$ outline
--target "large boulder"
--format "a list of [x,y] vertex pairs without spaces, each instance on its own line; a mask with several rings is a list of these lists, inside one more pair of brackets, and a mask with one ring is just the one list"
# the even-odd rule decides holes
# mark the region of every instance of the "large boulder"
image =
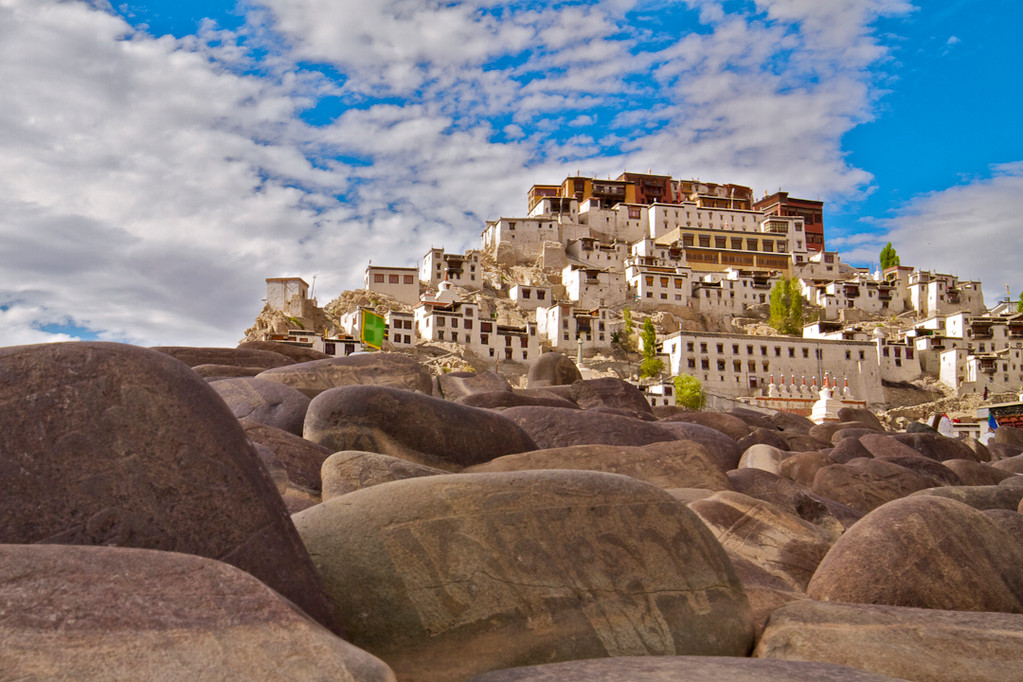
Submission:
[[243,419],[240,422],[248,438],[253,442],[267,448],[272,452],[274,459],[286,472],[289,484],[315,495],[320,495],[321,479],[320,472],[323,463],[332,451],[322,446],[288,432],[263,424]]
[[220,559],[250,573],[292,601],[321,623],[334,627],[336,622],[277,489],[236,419],[209,385],[178,360],[156,351],[114,343],[86,342],[0,348],[0,394],[5,404],[0,416],[3,448],[0,452],[0,542],[15,544],[113,545],[168,550]]
[[893,500],[904,497],[910,493],[932,487],[934,483],[930,477],[890,462],[874,459],[857,459],[845,464],[834,464],[818,469],[811,488],[820,495],[865,513]]
[[736,441],[718,430],[700,424],[684,422],[663,421],[658,423],[662,428],[674,434],[675,438],[695,441],[704,446],[718,461],[723,471],[728,471],[737,467],[743,452]]
[[1004,509],[1010,511],[1016,511],[1023,500],[1023,487],[1001,486],[997,485],[963,486],[933,488],[916,492],[912,496],[923,495],[932,495],[960,501],[978,510]]
[[238,350],[254,350],[271,351],[289,358],[296,363],[305,362],[315,360],[326,359],[334,357],[323,352],[315,350],[311,348],[285,343],[269,341],[245,341],[237,345]]
[[736,491],[771,503],[816,525],[837,536],[860,519],[864,513],[819,495],[809,488],[769,472],[757,469],[740,469],[727,472],[729,480]]
[[920,455],[911,455],[907,456],[888,456],[876,458],[877,460],[895,464],[916,472],[931,479],[931,486],[960,486],[962,482],[955,473],[941,463],[930,458]]
[[479,373],[467,372],[455,372],[439,375],[434,378],[435,384],[434,395],[447,400],[458,401],[472,395],[499,393],[509,393],[513,390],[507,380],[491,370]]
[[511,407],[532,406],[561,407],[578,410],[578,406],[572,400],[542,389],[536,389],[516,390],[510,391],[499,391],[469,394],[457,398],[455,402],[469,406],[491,409],[501,409]]
[[859,407],[844,406],[838,410],[837,415],[841,422],[858,422],[864,424],[877,431],[885,431],[884,426],[873,412],[866,408]]
[[633,385],[620,379],[612,377],[605,377],[596,379],[575,381],[571,386],[571,398],[580,407],[584,409],[601,408],[608,408],[641,414],[652,415],[652,410],[643,393]]
[[252,349],[185,347],[158,346],[151,349],[176,358],[190,367],[202,365],[219,365],[243,368],[258,368],[267,369],[290,365],[294,363],[292,359],[280,353],[272,351]]
[[963,485],[997,485],[1003,480],[1012,476],[1012,473],[1000,470],[985,463],[959,459],[950,459],[941,463],[956,474]]
[[861,458],[870,458],[874,456],[860,441],[858,438],[848,438],[839,440],[832,449],[827,452],[828,459],[833,463],[840,464],[844,464],[854,459]]
[[996,429],[990,442],[1001,445],[1007,445],[1019,448],[1023,448],[1023,430],[1015,427],[1006,425]]
[[445,474],[449,472],[415,463],[399,458],[377,453],[358,451],[341,451],[332,454],[323,463],[321,472],[322,484],[322,500],[326,501],[357,490],[393,481],[426,476]]
[[638,447],[592,444],[533,451],[500,457],[486,463],[467,468],[466,473],[500,472],[545,469],[591,470],[626,475],[666,489],[681,488],[699,488],[711,490],[729,490],[733,487],[714,459],[700,444],[690,441],[667,441]]
[[706,411],[683,413],[663,419],[663,421],[678,421],[689,422],[706,426],[721,432],[734,440],[738,441],[750,435],[753,430],[746,421],[734,415],[722,412]]
[[850,666],[895,678],[923,682],[986,682],[1019,679],[1023,654],[1023,615],[896,607],[871,604],[850,604],[804,601],[785,605],[773,613],[754,653],[755,658],[823,662]]
[[296,515],[294,521],[346,623],[348,640],[385,660],[401,678],[429,681],[461,679],[492,669],[583,658],[640,655],[745,655],[753,640],[750,606],[723,548],[698,518],[661,489],[627,477],[595,472],[532,471],[494,474],[461,474],[418,478],[379,485],[336,498]]
[[846,429],[867,429],[871,431],[875,431],[869,424],[862,422],[824,422],[820,424],[816,424],[809,429],[808,435],[824,443],[831,443],[835,442],[834,436],[836,432]]
[[404,389],[430,395],[433,389],[432,379],[427,369],[407,355],[384,352],[356,354],[350,356],[305,362],[267,370],[259,374],[257,378],[278,382],[296,389],[312,398],[329,389],[346,386],[368,385]]
[[782,580],[791,588],[804,591],[818,565],[830,548],[836,537],[812,524],[769,503],[735,492],[723,491],[688,505],[711,529],[727,552],[737,555],[759,566]]
[[581,374],[573,361],[562,353],[553,351],[544,353],[529,367],[527,378],[527,388],[536,388],[563,385],[570,385],[582,379]]
[[334,451],[359,450],[390,455],[429,466],[450,470],[484,462],[498,456],[537,449],[536,445],[527,433],[506,417],[493,411],[466,406],[406,390],[376,386],[348,386],[325,391],[313,399],[308,409],[303,436]]
[[816,473],[822,468],[831,464],[831,460],[826,455],[814,450],[805,452],[793,453],[788,458],[781,462],[777,473],[782,477],[796,482],[807,487],[812,487]]
[[560,682],[571,681],[604,682],[720,682],[724,680],[731,682],[886,682],[896,678],[869,673],[851,667],[815,662],[693,656],[677,657],[655,656],[583,660],[523,667],[494,671],[472,677],[468,682]]
[[[744,452],[751,447],[758,444],[767,445],[782,450],[787,451],[792,449],[791,442],[793,438],[793,434],[787,434],[774,428],[753,427],[749,434],[737,440],[740,450]],[[798,438],[809,438],[809,436],[799,435]]]
[[816,424],[808,418],[801,415],[778,411],[768,417],[772,423],[780,430],[787,432],[809,434],[810,431]]
[[502,416],[509,419],[521,427],[536,443],[536,449],[545,449],[587,444],[598,444],[635,446],[677,439],[675,434],[664,427],[661,422],[649,422],[621,415],[595,411],[555,407],[523,406],[509,408],[501,412]]
[[991,466],[1001,471],[1007,472],[1011,474],[1023,474],[1023,454],[996,460],[991,463]]
[[903,433],[899,434],[892,434],[892,438],[911,447],[922,455],[940,461],[955,459],[979,460],[977,453],[962,441],[937,434],[915,433]]
[[777,474],[782,461],[791,455],[789,451],[763,444],[755,444],[744,450],[736,467],[737,469],[748,468],[755,468]]
[[4,679],[129,680],[213,680],[328,679],[391,682],[395,676],[383,662],[323,629],[283,597],[252,576],[225,563],[188,554],[116,547],[75,547],[38,545],[0,545],[0,641],[3,645],[0,661]]
[[950,610],[1023,613],[1023,550],[1009,533],[981,512],[961,502],[927,494],[896,500],[875,510],[846,532],[835,544],[821,563],[809,584],[807,593],[812,599]]
[[211,382],[211,386],[221,397],[235,416],[277,428],[301,436],[306,411],[310,401],[309,397],[302,393],[281,383],[251,378],[234,378]]

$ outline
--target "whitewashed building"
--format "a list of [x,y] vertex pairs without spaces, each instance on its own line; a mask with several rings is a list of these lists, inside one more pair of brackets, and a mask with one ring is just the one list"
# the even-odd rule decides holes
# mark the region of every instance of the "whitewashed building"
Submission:
[[377,266],[371,264],[366,267],[364,282],[364,289],[373,292],[384,294],[410,306],[418,302],[420,294],[419,279],[419,271],[413,267],[399,267]]

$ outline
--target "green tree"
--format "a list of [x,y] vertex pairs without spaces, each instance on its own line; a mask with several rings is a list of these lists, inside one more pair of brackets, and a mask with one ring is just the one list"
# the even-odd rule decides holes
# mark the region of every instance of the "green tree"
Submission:
[[632,318],[630,308],[626,307],[622,310],[623,327],[620,333],[618,333],[618,342],[625,351],[632,351],[633,347],[632,340]]
[[1017,312],[1023,312],[1023,292],[1021,292],[1019,299],[1019,301],[1017,307]]
[[640,378],[659,376],[664,370],[664,361],[657,357],[656,342],[656,332],[651,318],[648,317],[644,322],[641,334],[641,338],[643,345],[643,359],[640,365]]
[[801,335],[803,323],[802,300],[800,292],[800,285],[797,278],[790,279],[781,279],[773,287],[770,294],[770,325],[783,334],[794,335]]
[[884,270],[893,266],[900,265],[900,260],[890,240],[881,251],[879,257],[881,269]]
[[702,383],[695,377],[687,375],[680,375],[673,378],[675,393],[675,404],[681,406],[687,407],[694,410],[702,409],[705,402],[705,395],[702,387]]

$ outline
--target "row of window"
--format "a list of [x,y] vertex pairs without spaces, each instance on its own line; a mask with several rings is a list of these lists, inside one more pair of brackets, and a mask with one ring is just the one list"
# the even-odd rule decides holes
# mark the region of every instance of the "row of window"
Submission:
[[[731,347],[731,355],[740,355],[741,344],[733,343]],[[710,345],[707,341],[699,344],[701,354],[708,354]],[[690,341],[685,345],[688,353],[695,353],[696,342]],[[769,356],[769,346],[760,344],[759,349],[761,356]],[[716,354],[725,354],[725,343],[716,343]],[[754,355],[755,346],[748,343],[745,347],[745,355]],[[787,348],[787,357],[796,359],[796,348],[791,346]],[[782,357],[782,346],[773,346],[773,353],[775,357]],[[800,349],[804,358],[809,358],[810,348],[805,347]],[[823,349],[815,348],[815,358],[819,359],[823,357]],[[865,360],[865,351],[859,350],[859,360]],[[851,359],[850,351],[846,351],[846,360]]]
[[[413,275],[403,275],[391,274],[387,276],[387,283],[392,284],[397,284],[402,283],[408,285],[414,284],[415,283]],[[385,275],[378,273],[374,275],[374,283],[385,283]]]

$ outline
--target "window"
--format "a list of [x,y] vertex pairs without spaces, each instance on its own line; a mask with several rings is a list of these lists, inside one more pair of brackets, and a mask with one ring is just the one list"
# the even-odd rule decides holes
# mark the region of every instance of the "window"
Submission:
[[689,352],[693,352],[694,350],[694,342],[687,342],[687,351]]
[[512,341],[510,336],[504,336],[506,344],[505,342],[506,347],[510,347],[512,345]]
[[530,299],[531,297],[531,291],[528,289],[523,289],[521,290],[522,298],[525,299]]
[[803,348],[802,351],[803,358],[809,358],[809,349],[807,348]]
[[438,317],[436,323],[438,327],[445,326],[446,322],[445,318],[442,317]]
[[443,341],[444,341],[444,331],[438,331],[438,340]]
[[751,360],[747,362],[747,368],[749,372],[755,372],[756,370],[756,362],[752,360]]
[[699,243],[700,247],[706,248],[710,248],[710,235],[701,235],[699,238]]
[[753,353],[753,346],[751,345],[747,345],[746,350],[746,351],[748,355],[752,355]]
[[705,358],[704,358],[702,359],[701,360],[701,368],[704,370],[709,370],[709,359]]
[[668,287],[669,278],[665,277],[661,277],[660,280],[660,286],[666,288]]
[[541,290],[539,290],[535,293],[537,293],[537,299],[540,300],[544,300],[545,298],[545,291]]
[[489,333],[493,331],[493,326],[491,322],[481,322],[480,330],[483,332]]
[[730,242],[732,250],[742,250],[742,238],[731,238]]
[[384,281],[384,275],[382,274],[374,274],[374,283],[383,283]]
[[737,361],[733,361],[733,371],[737,373],[741,373],[741,361],[735,360]]
[[701,343],[700,345],[700,349],[701,353],[707,353],[708,351],[708,344],[706,343]]
[[737,344],[733,344],[732,347],[732,353],[734,354],[738,354],[739,352],[739,345]]
[[392,274],[388,276],[388,283],[391,284],[398,284],[399,282],[399,276],[396,274]]
[[457,342],[458,340],[458,333],[453,331],[452,334],[452,342]]
[[480,335],[480,342],[485,345],[489,344],[489,335],[484,333]]
[[409,285],[415,284],[414,283],[414,276],[412,275],[404,275],[404,284]]
[[863,350],[859,351],[859,360],[864,360],[865,358],[865,354]]
[[726,367],[726,363],[724,359],[719,359],[717,362],[717,369],[720,371],[724,371]]
[[473,327],[473,321],[470,319],[466,319],[463,321],[463,325],[465,329],[472,329]]
[[718,355],[719,354],[723,354],[724,352],[724,345],[720,343],[716,347]]
[[767,356],[768,352],[767,346],[762,346],[760,347],[761,355],[763,356]]
[[715,237],[715,247],[721,249],[726,248],[726,237]]
[[695,369],[696,365],[695,360],[694,358],[689,358],[688,361],[688,367],[691,369]]

